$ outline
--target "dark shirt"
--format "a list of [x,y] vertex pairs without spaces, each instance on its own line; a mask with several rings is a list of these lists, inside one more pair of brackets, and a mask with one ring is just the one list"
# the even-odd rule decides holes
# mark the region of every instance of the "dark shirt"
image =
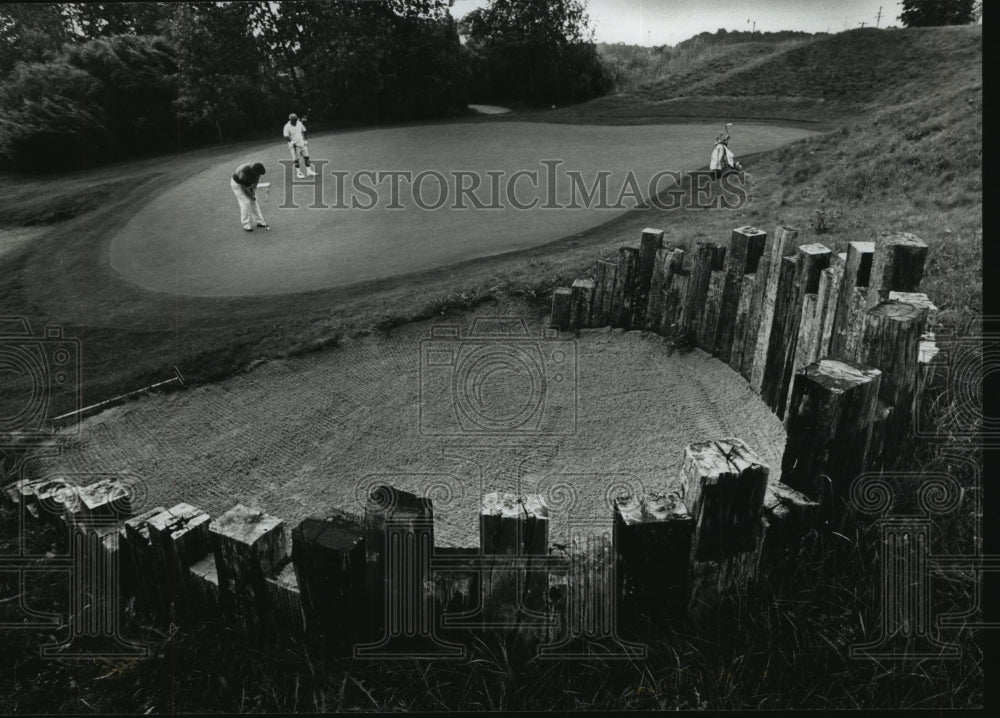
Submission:
[[259,175],[254,172],[250,163],[240,165],[232,176],[233,179],[236,183],[248,188],[255,187],[259,180]]

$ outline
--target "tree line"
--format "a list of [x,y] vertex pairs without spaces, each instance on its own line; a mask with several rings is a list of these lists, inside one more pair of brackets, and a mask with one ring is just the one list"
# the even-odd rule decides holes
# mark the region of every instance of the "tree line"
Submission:
[[310,128],[428,119],[465,113],[469,102],[538,106],[582,101],[606,92],[612,83],[595,50],[583,0],[495,0],[458,22],[451,15],[452,0],[379,0],[363,2],[327,0],[287,0],[266,2],[154,3],[149,2],[0,4],[0,164],[8,168],[43,169],[86,166],[124,158],[185,149],[210,141],[226,141],[274,132],[291,110],[310,118]]

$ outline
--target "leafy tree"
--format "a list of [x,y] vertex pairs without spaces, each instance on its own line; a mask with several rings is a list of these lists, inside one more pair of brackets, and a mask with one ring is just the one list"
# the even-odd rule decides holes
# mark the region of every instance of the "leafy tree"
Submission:
[[176,142],[176,114],[172,106],[177,94],[173,75],[178,71],[173,47],[164,38],[157,36],[113,35],[66,47],[65,56],[69,64],[88,73],[95,80],[94,103],[103,109],[109,134],[108,151],[114,157],[143,154],[169,147]]
[[45,62],[19,63],[0,89],[0,153],[14,166],[39,169],[52,169],[98,163],[139,153],[163,150],[177,130],[173,108],[174,86],[170,78],[175,68],[171,48],[162,38],[141,36],[110,36],[67,47],[59,57]]
[[257,125],[262,105],[266,104],[263,91],[264,54],[258,37],[253,36],[251,18],[252,4],[235,2],[223,3],[186,3],[180,4],[170,25],[168,38],[175,47],[177,59],[177,96],[176,105],[178,116],[195,126],[211,126],[220,142],[227,136],[233,137]]
[[64,11],[80,34],[87,39],[110,35],[129,34],[144,35],[161,34],[172,17],[176,8],[174,4],[162,2],[122,2],[106,3],[79,2],[64,4]]
[[902,0],[902,13],[899,17],[905,27],[920,27],[967,24],[973,22],[975,0]]
[[50,60],[57,56],[63,44],[69,40],[71,36],[69,19],[61,5],[53,3],[14,3],[0,5],[0,72],[5,73],[10,72],[17,62],[34,62]]
[[463,19],[462,32],[466,36],[473,65],[473,92],[484,100],[501,102],[522,101],[534,104],[581,101],[606,92],[612,83],[609,74],[602,65],[593,42],[593,31],[588,28],[589,21],[582,0],[557,0],[541,3],[530,0],[493,0],[488,6],[471,12]]
[[307,2],[291,0],[260,11],[266,20],[263,35],[273,62],[296,89],[298,106],[313,107],[317,121],[341,120],[367,122],[439,115],[464,104],[464,58],[447,0],[380,0],[369,2]]

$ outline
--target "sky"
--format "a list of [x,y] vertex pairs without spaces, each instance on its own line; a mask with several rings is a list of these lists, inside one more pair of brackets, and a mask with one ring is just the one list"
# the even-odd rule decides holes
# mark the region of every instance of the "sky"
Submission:
[[[704,31],[713,32],[720,28],[732,31],[756,29],[763,31],[796,30],[811,32],[834,32],[861,27],[862,22],[868,27],[900,26],[901,2],[882,0],[586,0],[596,41],[645,45],[673,45]],[[487,0],[455,0],[451,15],[459,19],[473,9],[487,5]],[[877,17],[881,7],[881,19]]]

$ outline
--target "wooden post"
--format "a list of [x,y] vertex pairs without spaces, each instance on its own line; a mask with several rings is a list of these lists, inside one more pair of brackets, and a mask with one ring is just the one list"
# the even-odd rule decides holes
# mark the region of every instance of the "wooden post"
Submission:
[[691,609],[694,614],[701,614],[703,609],[716,607],[726,593],[744,591],[755,578],[762,524],[761,513],[769,469],[741,439],[731,438],[692,444],[686,448],[682,474],[684,500],[694,519],[691,560]]
[[691,545],[694,523],[686,507],[676,494],[651,493],[647,495],[617,497],[614,502],[613,542],[616,556],[618,597],[621,601],[621,616],[631,615],[637,610],[648,613],[679,608],[686,606]]
[[829,501],[831,497],[843,498],[851,482],[864,468],[878,397],[881,374],[877,369],[842,360],[824,358],[806,367],[796,374],[788,416],[785,423],[787,436],[782,461],[781,482],[814,501]]
[[433,641],[433,586],[431,563],[434,544],[433,535],[433,508],[431,499],[386,486],[378,486],[368,496],[365,514],[366,598],[368,609],[368,632],[372,642],[355,648],[355,657],[384,656],[402,644],[405,650],[412,651],[412,639],[417,636]]
[[[121,524],[110,523],[83,527],[77,526],[79,530],[97,535],[101,548],[104,553],[103,566],[116,566],[118,575],[118,587],[119,593],[113,598],[120,599],[134,595],[134,576],[132,572],[131,565],[126,563],[121,538]],[[114,610],[119,610],[116,606]]]
[[719,317],[718,332],[716,343],[720,359],[724,362],[730,363],[734,338],[736,316],[742,294],[744,275],[756,273],[765,246],[767,235],[764,231],[752,226],[745,226],[733,230],[728,251],[726,255],[725,281]]
[[364,523],[362,517],[338,511],[326,517],[310,517],[303,520],[292,532],[292,555],[309,637],[332,646],[344,646],[359,639],[361,623],[358,619],[366,609]]
[[839,253],[831,258],[831,265],[822,271],[820,279],[817,301],[817,310],[819,314],[818,334],[812,357],[808,363],[830,355],[831,341],[833,333],[833,327],[839,300],[840,288],[845,272],[847,253]]
[[780,387],[773,408],[778,418],[784,418],[794,368],[794,360],[802,315],[802,310],[806,294],[817,294],[821,271],[828,267],[832,253],[830,249],[820,244],[800,245],[797,253],[798,261],[794,288],[793,301],[787,308],[782,343],[783,363]]
[[[768,333],[769,346],[762,355],[759,351],[755,357],[755,362],[762,357],[766,357],[766,363],[762,368],[762,376],[760,396],[768,407],[774,410],[780,390],[783,366],[784,366],[783,343],[785,331],[786,308],[794,301],[795,281],[799,257],[782,257],[777,272],[771,327]],[[762,341],[764,337],[763,330],[758,341]]]
[[718,356],[716,341],[726,276],[726,272],[721,270],[711,272],[707,294],[698,335],[698,344],[706,352]]
[[663,312],[666,294],[666,289],[669,285],[672,268],[670,263],[674,250],[666,248],[660,248],[656,252],[645,315],[644,328],[650,331],[658,331],[663,319]]
[[875,246],[874,242],[849,242],[843,277],[838,295],[829,350],[829,355],[838,358],[851,356],[846,350],[849,334],[853,325],[852,320],[859,315],[858,308],[859,293],[855,289],[868,287],[870,280]]
[[616,273],[611,305],[610,326],[617,328],[631,329],[632,324],[639,256],[639,249],[623,246],[619,251],[619,259]]
[[124,521],[120,538],[120,548],[126,548],[125,553],[122,557],[130,562],[135,580],[136,596],[137,600],[156,610],[161,616],[166,615],[168,606],[164,592],[166,584],[166,560],[162,553],[162,543],[152,541],[149,521],[165,513],[166,509],[162,507],[157,507]]
[[480,533],[481,549],[484,554],[525,555],[548,554],[548,508],[540,495],[530,495],[518,496],[512,493],[490,492],[483,497],[480,514]]
[[27,496],[29,501],[34,504],[36,509],[35,516],[47,521],[61,520],[67,523],[71,523],[71,514],[78,510],[77,487],[61,477],[39,479],[32,482],[31,492]]
[[223,613],[234,624],[249,634],[267,626],[266,576],[275,569],[288,554],[283,520],[239,504],[210,522],[210,529],[213,539]]
[[870,307],[889,299],[890,291],[916,292],[923,276],[928,247],[924,241],[910,233],[888,233],[880,235],[875,244],[875,253],[872,266],[870,287],[875,291],[869,292],[868,301]]
[[924,312],[926,326],[931,327],[936,326],[938,322],[938,308],[930,299],[927,294],[918,292],[912,292],[890,291],[888,296],[889,301],[895,301],[913,305]]
[[16,508],[21,507],[25,510],[25,518],[33,517],[38,519],[38,512],[31,499],[34,489],[33,481],[29,479],[18,479],[4,488],[4,492],[12,506]]
[[598,260],[596,264],[596,273],[594,297],[592,305],[591,326],[596,327],[608,326],[610,320],[611,310],[611,303],[613,295],[617,265],[603,260]]
[[834,356],[851,360],[856,359],[859,354],[859,348],[862,336],[864,317],[868,307],[868,301],[869,287],[856,287],[853,291],[848,306],[843,341],[841,348]]
[[940,364],[939,355],[940,349],[936,346],[935,334],[925,332],[921,341],[918,352],[918,392],[922,392],[936,374],[936,369]]
[[300,641],[305,635],[304,617],[300,591],[294,565],[290,558],[286,558],[265,578],[266,604],[268,608],[267,618],[271,629],[279,637],[289,636]]
[[590,326],[590,318],[592,302],[596,284],[594,280],[586,279],[578,279],[573,282],[571,293],[571,299],[570,316],[568,326],[569,330],[577,330]]
[[481,551],[479,547],[437,547],[433,555],[437,558],[444,558],[448,560],[448,568],[433,570],[434,596],[436,614],[444,617],[439,619],[445,628],[456,627],[447,614],[475,614],[482,609],[481,594]]
[[550,321],[550,326],[562,329],[568,328],[570,318],[570,314],[572,299],[572,289],[561,287],[553,290],[552,301],[552,311]]
[[[517,556],[548,555],[548,509],[540,495],[517,496],[511,493],[492,492],[484,496],[480,512],[480,542],[483,555],[513,555]],[[522,607],[540,611],[544,606],[548,580],[547,573],[540,571],[501,568],[482,571],[482,592],[487,620],[501,620],[509,624],[516,622]]]
[[884,442],[880,442],[880,451],[869,458],[869,465],[874,469],[895,467],[901,458],[900,454],[909,444],[913,436],[912,418],[916,393],[919,348],[926,323],[928,309],[897,301],[887,300],[876,305],[864,315],[863,331],[857,360],[882,371],[882,378],[879,393],[880,399],[893,410],[885,426]]
[[722,270],[725,253],[725,247],[713,243],[699,242],[696,247],[689,278],[684,314],[684,324],[683,329],[693,331],[698,335],[700,328],[711,279],[711,272]]
[[107,478],[86,486],[81,487],[77,490],[78,510],[77,521],[88,522],[130,518],[134,511],[129,499],[130,495],[128,487],[119,480],[112,478]]
[[771,336],[776,313],[780,268],[787,249],[793,244],[798,234],[798,229],[782,226],[777,229],[765,251],[758,271],[759,277],[748,329],[748,339],[753,339],[752,348],[753,358],[748,376],[752,390],[763,397],[762,389],[766,366],[770,365]]
[[192,603],[199,606],[204,618],[211,620],[221,617],[220,594],[218,575],[216,568],[214,552],[192,565],[188,570],[188,583],[191,588]]
[[752,360],[748,352],[747,338],[750,315],[753,299],[756,290],[757,274],[746,274],[743,278],[739,302],[734,322],[733,339],[729,362],[730,367],[740,374],[744,374],[744,367],[748,368]]
[[925,293],[891,291],[888,298],[892,301],[898,301],[913,305],[925,313],[925,327],[918,350],[917,393],[921,392],[931,378],[938,363],[939,349],[936,345],[935,333],[928,330],[936,327],[938,323],[938,309]]
[[163,559],[165,583],[160,586],[166,597],[174,602],[175,606],[182,614],[198,606],[190,600],[191,588],[187,581],[190,567],[205,557],[211,550],[210,515],[186,503],[180,503],[168,510],[159,513],[149,519],[148,525],[150,541],[159,545],[158,553]]
[[662,248],[663,230],[647,228],[642,231],[637,261],[637,270],[633,306],[633,316],[629,326],[636,329],[643,329],[646,325],[645,319],[651,282],[655,266],[657,251]]
[[667,272],[664,289],[665,293],[661,319],[655,331],[664,336],[669,336],[676,332],[683,320],[683,312],[686,301],[689,277],[688,273],[684,268],[685,250],[676,249],[668,259]]
[[818,299],[818,294],[806,294],[803,298],[802,311],[799,322],[799,332],[795,347],[795,353],[792,368],[793,374],[817,359],[819,336],[821,329],[821,320]]
[[821,525],[821,505],[816,501],[811,500],[803,494],[779,482],[769,486],[765,494],[763,510],[767,525],[761,560],[762,569],[779,583],[789,579],[796,573],[794,564],[790,567],[800,553],[803,536]]

